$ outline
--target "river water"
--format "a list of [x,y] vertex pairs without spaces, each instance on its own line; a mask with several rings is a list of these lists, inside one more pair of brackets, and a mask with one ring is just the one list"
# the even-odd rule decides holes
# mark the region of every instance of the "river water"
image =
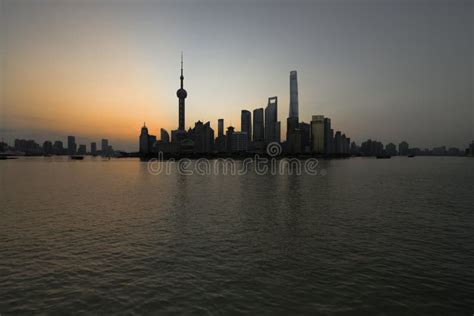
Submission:
[[80,162],[61,157],[39,157],[0,161],[0,315],[36,313],[57,314],[153,314],[160,313],[183,314],[273,313],[324,314],[438,314],[473,315],[474,309],[474,159],[463,157],[428,157],[380,159],[360,158],[321,161],[319,167],[325,171],[315,175],[260,175],[251,171],[243,175],[183,175],[174,170],[167,174],[154,175],[149,173],[147,163],[132,159],[115,159],[87,158]]

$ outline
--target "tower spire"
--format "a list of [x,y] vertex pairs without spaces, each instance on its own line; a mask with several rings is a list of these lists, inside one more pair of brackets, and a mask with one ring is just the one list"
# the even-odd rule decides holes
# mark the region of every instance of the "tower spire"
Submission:
[[181,69],[180,84],[180,88],[177,92],[177,96],[179,100],[179,130],[184,131],[185,125],[185,100],[187,96],[187,92],[184,88],[184,84],[183,65],[183,54],[181,51]]
[[181,74],[180,78],[181,84],[181,88],[183,88],[184,75],[183,74],[183,52],[181,52]]

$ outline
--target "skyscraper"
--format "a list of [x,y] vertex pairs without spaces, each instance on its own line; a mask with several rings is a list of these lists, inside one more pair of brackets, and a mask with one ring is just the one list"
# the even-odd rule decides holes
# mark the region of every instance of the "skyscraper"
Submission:
[[248,141],[249,142],[251,141],[252,131],[251,116],[251,112],[247,110],[242,110],[241,113],[241,132],[243,132],[247,133]]
[[344,154],[346,153],[346,144],[347,140],[346,139],[346,135],[344,134],[342,134],[341,139],[341,153]]
[[231,151],[234,152],[243,152],[248,150],[248,135],[244,132],[233,132],[231,138]]
[[334,138],[334,152],[337,154],[341,154],[343,149],[342,146],[342,136],[340,131],[336,131]]
[[92,142],[90,146],[91,148],[91,153],[92,155],[96,155],[97,153],[97,146],[96,142]]
[[408,155],[409,151],[409,144],[407,142],[403,141],[399,144],[398,148],[398,152],[400,156],[404,156]]
[[[301,153],[303,148],[302,139],[302,135],[304,131],[303,131],[299,128],[293,128],[291,132],[292,133],[287,133],[287,144],[286,149],[288,153],[293,154],[299,154]],[[288,121],[292,119],[295,119],[293,118],[288,118]],[[309,139],[309,134],[308,137]]]
[[277,105],[278,101],[276,96],[274,97],[270,97],[268,100],[268,104],[266,108],[265,109],[265,142],[268,143],[276,141],[278,142],[279,136],[277,140]]
[[54,154],[59,155],[65,154],[64,153],[63,143],[60,141],[55,141],[53,146]]
[[350,151],[351,155],[359,155],[359,153],[360,155],[359,148],[355,142],[353,141],[352,140],[350,147]]
[[161,128],[160,131],[160,140],[165,143],[169,143],[170,141],[170,137],[168,132],[163,128]]
[[350,145],[351,141],[350,137],[346,136],[345,152],[345,154],[350,154]]
[[205,123],[205,124],[198,120],[195,124],[194,129],[190,132],[193,140],[194,140],[194,152],[199,153],[208,153],[212,152],[214,143],[214,130],[210,126],[210,122]]
[[385,146],[385,153],[389,155],[393,156],[397,155],[396,145],[392,143],[390,143]]
[[156,152],[156,147],[157,139],[156,135],[153,135],[149,134],[148,140],[148,144],[149,152]]
[[256,142],[262,142],[264,139],[264,109],[262,108],[258,108],[253,111],[253,141]]
[[298,105],[298,96],[297,75],[297,71],[290,71],[290,93],[289,116],[287,119],[287,134],[286,132],[287,149],[289,153],[300,153],[302,149],[301,136],[301,132],[299,128]]
[[[141,129],[141,133],[139,137],[139,151],[141,155],[145,155],[149,153],[150,152],[149,139],[149,135],[148,130],[145,124],[145,122],[143,126]],[[104,140],[102,140],[102,151],[104,154]]]
[[335,138],[334,129],[331,128],[330,131],[330,145],[329,149],[331,154],[334,154],[336,152],[335,147]]
[[294,129],[299,128],[299,122],[297,117],[288,117],[287,120],[287,138],[289,135]]
[[[101,142],[101,150],[103,154],[106,153],[108,153],[110,148],[109,147],[108,143],[108,139],[102,139]],[[144,126],[146,129],[145,123]],[[147,132],[148,134],[148,131],[146,128]],[[142,129],[143,131],[143,128]]]
[[73,155],[76,154],[76,150],[77,146],[75,141],[75,137],[73,136],[68,136],[68,153],[69,155]]
[[177,96],[179,100],[179,125],[178,130],[183,131],[185,130],[185,100],[187,96],[187,93],[183,86],[184,81],[183,68],[183,56],[181,53],[181,69],[180,84],[180,88],[177,92]]
[[218,119],[218,137],[220,136],[224,136],[224,119]]
[[53,154],[53,145],[51,141],[45,141],[43,144],[43,153],[46,154]]
[[225,152],[226,150],[226,137],[224,134],[224,119],[218,119],[218,134],[216,139],[215,140],[215,148],[217,151],[218,152]]
[[298,108],[298,95],[297,74],[297,70],[296,72],[295,70],[290,72],[290,103],[289,114],[289,118],[296,118],[298,122],[299,111]]
[[278,120],[275,124],[275,136],[274,141],[278,142],[279,144],[281,141],[281,122],[279,121]]
[[324,118],[324,153],[326,154],[330,154],[332,153],[331,146],[332,141],[331,126],[331,119],[329,118]]
[[311,125],[307,123],[303,122],[299,123],[299,128],[301,132],[301,151],[305,153],[309,153],[311,150]]
[[77,153],[80,155],[85,155],[87,152],[86,145],[84,144],[80,144],[82,145],[79,145]]
[[313,153],[319,154],[323,154],[324,152],[324,116],[320,115],[314,115],[313,114],[311,123],[312,147]]
[[227,128],[226,135],[225,139],[226,141],[225,145],[227,152],[232,152],[232,142],[234,131],[234,127],[230,126]]

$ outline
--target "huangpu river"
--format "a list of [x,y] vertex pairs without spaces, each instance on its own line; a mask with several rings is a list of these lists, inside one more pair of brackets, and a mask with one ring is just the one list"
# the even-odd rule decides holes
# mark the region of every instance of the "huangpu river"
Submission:
[[169,174],[151,175],[146,163],[135,159],[105,159],[87,157],[82,161],[73,161],[66,157],[24,157],[19,159],[0,161],[0,315],[35,314],[227,314],[231,313],[272,314],[298,314],[473,315],[474,308],[474,159],[465,157],[394,157],[390,159],[359,158],[322,160],[318,166],[324,171],[316,175],[260,174],[251,171],[242,175],[184,175],[172,170]]

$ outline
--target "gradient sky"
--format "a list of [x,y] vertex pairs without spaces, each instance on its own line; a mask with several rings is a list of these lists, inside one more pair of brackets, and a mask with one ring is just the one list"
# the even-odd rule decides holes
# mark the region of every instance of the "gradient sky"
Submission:
[[264,107],[269,96],[279,96],[279,118],[282,122],[282,136],[285,135],[289,104],[289,71],[298,70],[300,119],[309,122],[312,115],[320,114],[331,117],[334,130],[341,130],[358,142],[370,138],[386,143],[407,140],[411,146],[428,147],[444,145],[465,148],[474,137],[473,73],[474,69],[474,1],[421,1],[359,1],[355,0],[313,1],[96,1],[0,0],[0,64],[1,84],[0,135],[11,144],[15,137],[66,141],[66,135],[75,135],[81,144],[107,137],[115,148],[137,151],[139,129],[145,120],[151,133],[159,135],[159,128],[176,129],[178,122],[179,57],[184,50],[186,101],[186,126],[193,126],[196,120],[210,121],[216,131],[218,118],[224,118],[226,126],[240,127],[240,110]]

